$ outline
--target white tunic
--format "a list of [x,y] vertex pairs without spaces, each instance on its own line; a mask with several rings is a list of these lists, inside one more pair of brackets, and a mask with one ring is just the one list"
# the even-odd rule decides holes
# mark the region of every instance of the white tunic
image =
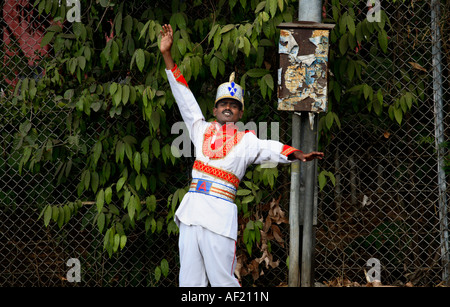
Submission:
[[[190,137],[195,147],[196,159],[206,164],[232,173],[241,180],[245,174],[247,167],[251,164],[260,164],[268,162],[277,163],[289,163],[287,156],[281,153],[285,145],[276,141],[258,139],[254,133],[242,133],[242,139],[222,158],[211,158],[203,151],[203,144],[205,137],[205,132],[216,128],[218,132],[221,127],[217,122],[207,122],[204,117],[196,100],[189,88],[176,80],[171,70],[166,70],[170,86],[181,113],[183,120],[188,128]],[[178,226],[181,221],[186,225],[199,225],[211,231],[235,240],[237,239],[237,208],[234,203],[208,195],[190,192],[186,193],[175,214],[175,220]],[[205,179],[232,186],[229,182],[217,178],[206,173],[193,169],[192,174],[193,178]],[[214,136],[209,142],[215,142]]]

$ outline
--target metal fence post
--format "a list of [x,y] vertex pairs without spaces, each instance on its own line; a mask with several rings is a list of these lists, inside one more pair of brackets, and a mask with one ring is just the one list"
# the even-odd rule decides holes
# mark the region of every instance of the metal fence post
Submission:
[[[300,161],[292,162],[291,169],[291,180],[290,195],[289,218],[290,229],[289,272],[289,276],[288,283],[290,287],[298,287],[300,284],[300,240],[300,218],[301,218],[299,197],[301,193],[300,188]],[[292,114],[292,146],[296,148],[300,148],[300,116],[294,113]]]
[[434,106],[435,128],[435,144],[437,153],[438,179],[438,188],[439,216],[441,236],[440,235],[441,245],[441,258],[443,269],[443,281],[449,284],[449,239],[447,213],[446,181],[444,169],[444,150],[442,147],[444,140],[444,125],[443,102],[442,62],[441,47],[441,37],[439,25],[440,11],[440,0],[431,0],[431,19],[432,41],[432,57],[433,79],[433,96]]
[[[303,230],[301,250],[302,251],[301,270],[301,286],[305,287],[309,287],[313,285],[312,276],[313,270],[314,238],[313,223],[316,176],[317,161],[312,162],[303,163],[301,175],[303,176],[301,181],[304,186],[304,193],[301,198],[303,202]],[[302,112],[301,119],[301,132],[302,148],[307,152],[316,150],[317,146],[317,131],[318,125],[317,114],[311,113],[311,117],[306,112]]]

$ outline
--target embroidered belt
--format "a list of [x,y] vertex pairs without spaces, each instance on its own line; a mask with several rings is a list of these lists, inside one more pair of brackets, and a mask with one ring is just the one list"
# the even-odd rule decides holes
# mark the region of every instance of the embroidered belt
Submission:
[[190,188],[188,192],[199,193],[208,195],[216,197],[233,203],[236,195],[236,191],[233,187],[222,184],[212,181],[197,178],[193,178]]
[[238,188],[239,184],[240,181],[238,177],[231,173],[221,169],[205,164],[202,162],[198,160],[196,160],[193,165],[193,169],[203,172],[220,179],[226,181],[230,183],[235,187]]

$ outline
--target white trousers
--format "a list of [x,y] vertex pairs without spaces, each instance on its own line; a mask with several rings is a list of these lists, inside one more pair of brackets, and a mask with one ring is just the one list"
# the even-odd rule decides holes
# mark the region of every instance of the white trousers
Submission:
[[222,236],[196,225],[186,225],[180,222],[179,248],[180,252],[180,264],[179,287],[206,287],[210,283],[212,287],[241,287],[234,275],[234,271],[236,266],[236,243],[233,239]]

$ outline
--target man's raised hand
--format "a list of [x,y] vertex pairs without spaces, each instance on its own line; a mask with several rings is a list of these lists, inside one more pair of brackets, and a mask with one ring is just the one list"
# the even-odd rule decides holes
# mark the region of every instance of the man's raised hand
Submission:
[[160,50],[162,54],[169,52],[169,54],[173,43],[173,32],[172,28],[170,24],[168,25],[166,24],[162,26],[162,30],[160,31],[161,37]]

